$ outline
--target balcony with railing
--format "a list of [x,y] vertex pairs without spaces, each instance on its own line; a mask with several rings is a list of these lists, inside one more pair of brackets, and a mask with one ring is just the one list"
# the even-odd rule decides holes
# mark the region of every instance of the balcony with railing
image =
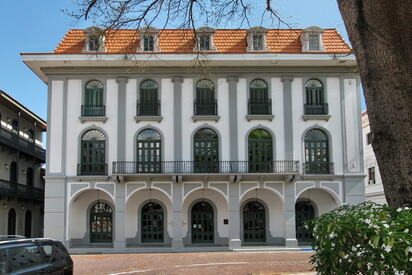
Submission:
[[34,139],[26,138],[20,135],[19,135],[17,131],[0,126],[0,143],[15,149],[15,150],[19,150],[28,155],[35,157],[45,163],[46,154],[46,150],[41,147],[37,145]]
[[84,117],[104,117],[106,114],[105,105],[82,105],[81,108],[81,116]]
[[255,101],[249,100],[248,103],[248,114],[251,115],[272,115],[272,103],[271,99],[266,99],[268,100],[260,101]]
[[161,114],[161,109],[160,100],[156,100],[152,101],[137,101],[137,113],[136,113],[138,117],[145,116],[160,116]]
[[107,175],[108,173],[107,168],[107,164],[105,163],[82,163],[77,165],[77,175],[80,176],[98,176]]
[[217,100],[214,100],[214,102],[207,103],[197,100],[195,100],[194,105],[194,115],[197,116],[216,116],[217,114]]
[[307,104],[304,105],[304,109],[305,115],[328,115],[328,104],[326,103],[322,104],[315,105]]
[[149,162],[125,161],[117,161],[113,163],[113,174],[124,175],[147,174],[246,174],[261,173],[285,175],[292,174],[300,174],[300,166],[299,161],[278,161],[260,162],[238,161],[205,161],[201,162],[191,161],[171,161]]
[[42,188],[35,187],[21,184],[13,183],[9,181],[4,180],[0,180],[0,196],[16,197],[16,198],[33,200],[40,201],[44,200],[44,189]]
[[303,164],[303,170],[304,174],[310,174],[317,175],[321,174],[326,175],[334,174],[334,163],[322,162],[309,162]]

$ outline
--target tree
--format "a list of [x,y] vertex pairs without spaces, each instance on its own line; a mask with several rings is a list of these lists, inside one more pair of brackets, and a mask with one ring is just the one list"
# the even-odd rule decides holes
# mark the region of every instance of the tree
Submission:
[[[386,197],[389,205],[395,207],[412,206],[412,70],[410,53],[412,36],[411,19],[412,0],[337,0],[357,60],[367,105],[371,128],[374,135],[373,146],[381,172]],[[154,22],[160,22],[167,26],[172,20],[178,28],[196,28],[196,22],[201,21],[206,25],[222,25],[235,19],[241,24],[247,23],[250,27],[249,21],[252,11],[255,12],[261,2],[250,0],[79,0],[79,11],[70,14],[79,20],[92,17],[109,29],[149,26]],[[288,25],[272,7],[271,0],[265,0],[262,10],[262,21],[269,24]]]

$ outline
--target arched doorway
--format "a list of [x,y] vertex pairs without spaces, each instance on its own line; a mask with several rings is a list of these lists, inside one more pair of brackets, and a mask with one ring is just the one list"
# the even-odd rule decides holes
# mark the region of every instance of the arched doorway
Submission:
[[209,128],[202,128],[195,133],[194,138],[194,169],[195,173],[215,173],[219,171],[219,141],[217,133],[213,130]]
[[256,201],[251,201],[244,206],[243,211],[243,235],[245,243],[250,242],[266,242],[266,221],[265,208],[260,202]]
[[32,226],[32,214],[30,210],[27,210],[25,214],[25,236],[28,238],[30,238],[32,233],[31,234]]
[[272,138],[271,134],[267,131],[263,129],[257,129],[252,131],[249,135],[248,140],[248,149],[249,171],[251,173],[265,173],[272,172],[273,151],[272,146]]
[[306,222],[307,222],[315,218],[315,211],[312,202],[304,200],[305,201],[298,201],[295,206],[296,231],[296,237],[299,243],[306,243],[311,242],[312,238],[312,235],[311,230],[305,227]]
[[16,187],[17,185],[17,166],[16,162],[12,161],[14,162],[11,162],[10,167],[10,181],[11,185]]
[[10,235],[16,235],[16,213],[14,209],[12,208],[11,208],[8,213],[8,229],[7,234]]
[[105,202],[99,201],[92,206],[90,210],[90,243],[112,243],[112,230],[113,222],[112,224],[113,212],[112,207]]
[[101,131],[94,129],[88,131],[82,136],[81,145],[81,160],[80,171],[79,171],[81,175],[103,175],[107,173],[106,166],[106,159],[105,155],[106,153],[105,149],[106,141],[105,135]]
[[191,210],[191,225],[192,239],[192,243],[214,243],[214,215],[213,208],[208,202],[202,201],[196,203]]
[[144,205],[141,211],[141,234],[142,242],[151,242],[149,243],[158,242],[164,242],[164,212],[162,207],[159,203],[155,202],[149,202]]
[[138,173],[159,173],[161,170],[161,136],[156,130],[152,129],[146,129],[142,131],[137,135],[137,147]]

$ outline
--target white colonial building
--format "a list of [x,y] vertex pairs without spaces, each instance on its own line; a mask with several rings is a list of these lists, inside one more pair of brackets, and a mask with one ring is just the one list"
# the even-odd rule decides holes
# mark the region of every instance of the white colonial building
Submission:
[[360,82],[351,50],[336,30],[311,27],[304,30],[274,30],[258,27],[247,30],[232,30],[204,28],[196,30],[114,30],[103,32],[94,27],[84,30],[70,30],[54,52],[23,54],[23,60],[48,86],[48,122],[45,216],[45,236],[61,240],[74,252],[114,252],[163,251],[197,249],[233,249],[249,245],[275,245],[292,247],[310,242],[310,232],[303,227],[303,222],[345,204],[356,204],[364,200],[364,173],[360,111]]
[[377,161],[372,146],[373,134],[370,128],[368,116],[367,111],[362,112],[362,133],[363,137],[364,157],[364,168],[367,175],[365,178],[365,200],[372,201],[381,204],[387,204],[385,196],[381,177]]

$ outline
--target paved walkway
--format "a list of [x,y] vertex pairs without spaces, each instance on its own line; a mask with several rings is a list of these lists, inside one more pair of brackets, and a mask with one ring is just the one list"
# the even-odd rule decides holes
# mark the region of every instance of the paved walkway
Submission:
[[142,254],[121,254],[89,255],[73,255],[74,267],[74,274],[90,274],[125,275],[135,274],[154,275],[220,275],[276,275],[287,274],[289,275],[304,272],[304,274],[315,274],[310,272],[312,267],[309,263],[310,252],[203,252],[201,253],[164,253]]

